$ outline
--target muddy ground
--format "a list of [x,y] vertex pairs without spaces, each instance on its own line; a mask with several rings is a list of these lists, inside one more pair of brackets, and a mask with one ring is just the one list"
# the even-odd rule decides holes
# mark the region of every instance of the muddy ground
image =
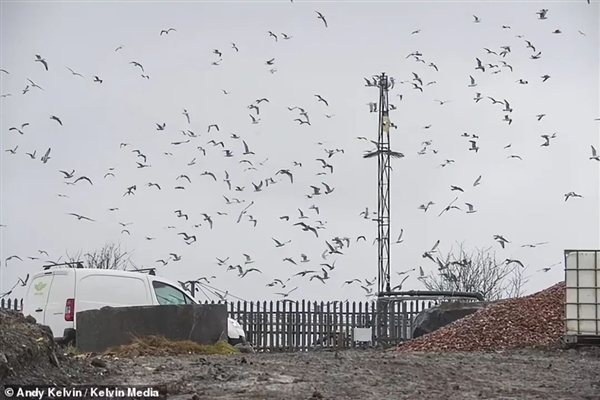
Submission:
[[539,351],[528,350],[499,353],[443,354],[410,354],[369,350],[360,351],[299,353],[291,354],[243,354],[228,356],[139,357],[134,359],[117,359],[105,358],[107,370],[101,380],[105,383],[152,385],[166,385],[170,399],[337,399],[429,399],[489,399],[600,400],[600,353],[596,351],[565,350]]

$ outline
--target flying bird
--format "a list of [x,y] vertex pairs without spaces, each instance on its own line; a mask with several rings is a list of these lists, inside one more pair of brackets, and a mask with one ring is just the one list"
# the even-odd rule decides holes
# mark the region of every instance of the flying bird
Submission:
[[398,244],[403,242],[403,238],[402,240],[403,234],[403,229],[401,229],[400,233],[398,237],[398,238],[394,244]]
[[274,294],[279,295],[285,298],[286,298],[293,292],[298,289],[298,287],[294,287],[296,288],[292,289],[289,291],[285,293],[276,293]]
[[583,198],[583,196],[572,191],[565,194],[565,202],[569,200],[571,198]]
[[596,148],[592,145],[591,147],[592,155],[590,158],[590,160],[593,160],[600,161],[600,157],[597,152]]
[[527,244],[520,246],[523,247],[534,248],[538,246],[545,245],[543,244],[548,244],[548,242],[538,242],[540,243],[531,244]]
[[74,213],[69,213],[66,215],[71,215],[76,217],[79,220],[81,220],[96,221],[92,219],[85,216]]
[[550,140],[556,138],[556,133],[551,134],[553,135],[549,135],[545,134],[540,136],[546,141],[540,145],[542,146],[540,147],[548,147],[550,144]]
[[14,131],[12,130],[19,132],[22,136],[24,133],[24,128],[29,125],[30,125],[29,123],[26,123],[22,124],[20,129],[16,127],[11,127],[10,126],[9,131]]
[[50,119],[57,121],[62,127],[63,124],[61,120],[57,117],[53,115],[52,116],[51,114]]
[[466,206],[467,204],[468,210],[467,209],[466,213],[474,213],[478,211],[474,210],[474,206],[473,205],[469,203],[465,203]]
[[475,69],[477,70],[479,69],[483,71],[481,72],[485,72],[485,68],[482,64],[481,60],[478,58],[476,58],[477,66]]
[[46,60],[39,55],[35,55],[36,59],[35,58],[35,62],[39,62],[42,63],[45,68],[46,71],[48,71],[48,65]]
[[290,171],[289,169],[280,169],[276,174],[276,175],[280,174],[284,174],[287,175],[290,179],[291,183],[293,183],[293,175]]
[[276,243],[276,247],[282,247],[291,242],[291,240],[289,240],[285,242],[281,242],[274,238],[271,239]]
[[170,28],[166,30],[161,30],[159,35],[168,34],[172,31],[178,31],[174,28]]
[[318,234],[317,230],[315,228],[308,225],[303,222],[297,222],[299,223],[295,223],[294,226],[301,226],[304,232],[305,231],[310,231],[314,233],[316,237],[319,237]]
[[328,102],[320,95],[318,94],[313,95],[316,97],[317,97],[318,101],[324,102],[323,103],[327,106],[329,106]]
[[315,11],[318,15],[318,19],[321,19],[323,22],[326,28],[328,27],[328,26],[327,22],[325,18],[320,12],[316,11]]
[[244,148],[243,156],[244,155],[255,155],[255,153],[249,150],[249,148],[246,142],[244,140],[242,141]]
[[50,158],[49,153],[50,155],[51,149],[52,148],[48,148],[48,149],[44,155],[41,158],[42,163],[46,164],[47,162]]
[[260,122],[260,117],[259,119],[255,118],[252,114],[249,114],[249,115],[252,120],[252,124],[258,124],[259,120]]
[[75,184],[80,181],[84,180],[90,183],[90,185],[93,185],[92,181],[87,177],[85,176],[80,176],[82,177],[78,177],[73,183]]
[[135,61],[131,61],[129,64],[136,66],[140,68],[142,72],[145,72],[143,66],[139,63]]
[[76,72],[70,68],[69,67],[65,67],[71,72],[72,75],[78,76],[83,78],[85,77],[81,74]]
[[493,235],[493,239],[498,242],[503,249],[504,249],[506,244],[511,242],[506,239],[501,235]]

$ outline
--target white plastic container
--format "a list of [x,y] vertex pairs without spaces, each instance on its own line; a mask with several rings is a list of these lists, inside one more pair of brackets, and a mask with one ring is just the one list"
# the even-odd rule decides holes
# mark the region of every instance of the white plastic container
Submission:
[[565,343],[581,343],[585,342],[600,343],[600,250],[565,250],[565,278],[566,288],[565,311]]

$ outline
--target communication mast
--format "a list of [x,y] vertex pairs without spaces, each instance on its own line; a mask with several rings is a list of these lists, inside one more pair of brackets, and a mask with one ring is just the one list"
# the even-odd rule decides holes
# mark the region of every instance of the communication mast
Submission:
[[389,117],[388,91],[389,87],[388,77],[383,72],[378,79],[380,93],[379,106],[378,159],[378,259],[379,272],[378,277],[378,285],[379,292],[391,292],[390,263],[390,152],[390,136],[389,132],[391,123]]
[[402,158],[403,154],[390,150],[390,128],[395,127],[390,120],[389,115],[388,90],[394,86],[394,79],[383,73],[375,78],[374,84],[367,85],[379,88],[379,103],[369,103],[371,112],[378,112],[378,132],[377,149],[364,155],[364,158],[372,158],[377,156],[378,162],[378,214],[377,218],[378,226],[378,289],[376,335],[378,341],[383,340],[390,335],[388,324],[390,305],[389,296],[391,292],[390,259],[390,175],[391,167],[390,162],[391,158]]
[[371,112],[378,112],[378,134],[377,147],[376,151],[365,154],[363,158],[372,158],[377,156],[378,162],[378,214],[377,218],[378,226],[378,293],[391,292],[390,265],[390,170],[390,157],[396,154],[390,150],[390,137],[389,132],[391,125],[389,117],[388,91],[390,87],[390,82],[394,80],[389,78],[384,72],[375,78],[375,83],[371,86],[379,88],[379,103],[369,103]]

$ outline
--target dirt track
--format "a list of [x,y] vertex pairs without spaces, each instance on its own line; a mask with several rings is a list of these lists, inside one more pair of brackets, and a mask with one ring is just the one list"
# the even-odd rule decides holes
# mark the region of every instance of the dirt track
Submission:
[[500,353],[444,354],[440,355],[385,352],[370,350],[346,352],[318,352],[299,354],[251,354],[228,356],[141,357],[134,359],[115,360],[105,359],[108,368],[107,383],[166,385],[170,399],[389,399],[489,399],[600,400],[600,352],[574,350],[545,352],[532,350]]

